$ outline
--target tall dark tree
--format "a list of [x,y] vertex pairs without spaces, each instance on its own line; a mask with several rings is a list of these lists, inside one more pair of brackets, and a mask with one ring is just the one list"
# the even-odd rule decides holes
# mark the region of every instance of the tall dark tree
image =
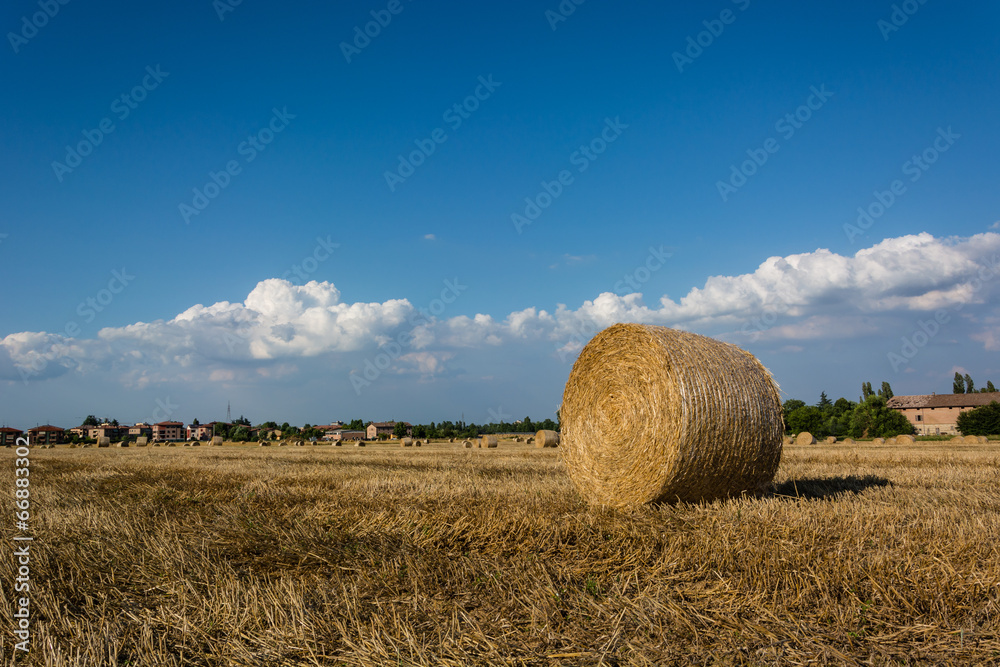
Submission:
[[969,374],[965,374],[964,377],[965,389],[965,393],[974,393],[975,389],[973,380]]
[[985,388],[985,392],[988,393],[993,393],[997,391],[995,386],[993,385],[992,381],[987,381],[986,387]]
[[82,424],[84,426],[99,426],[99,422],[95,415],[88,415],[85,419]]
[[875,395],[870,382],[863,382],[862,389],[861,402],[866,401],[870,396]]
[[884,398],[888,401],[890,399],[894,396],[890,385],[888,381],[883,381],[878,395]]
[[964,382],[962,375],[956,371],[953,381],[953,394],[961,394],[965,393],[965,389]]
[[817,407],[824,411],[828,411],[833,407],[833,403],[822,390],[819,402],[817,403]]

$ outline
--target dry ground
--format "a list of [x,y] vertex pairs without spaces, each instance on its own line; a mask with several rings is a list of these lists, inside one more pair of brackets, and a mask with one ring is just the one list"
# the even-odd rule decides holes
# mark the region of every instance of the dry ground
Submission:
[[[0,663],[51,665],[291,665],[484,664],[539,665],[1000,664],[1000,444],[919,443],[908,448],[830,445],[788,447],[771,497],[696,505],[662,506],[626,513],[589,508],[574,492],[556,451],[504,443],[496,450],[462,450],[460,445],[278,448],[234,447],[34,450],[31,455],[33,630],[29,657],[13,660],[13,546],[0,553]],[[12,545],[13,450],[0,450],[0,483],[11,518],[2,521],[3,544]]]

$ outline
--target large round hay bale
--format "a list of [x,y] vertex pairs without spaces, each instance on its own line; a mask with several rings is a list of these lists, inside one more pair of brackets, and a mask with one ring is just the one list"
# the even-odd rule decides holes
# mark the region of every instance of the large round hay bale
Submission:
[[97,442],[97,446],[100,448],[110,447],[110,437],[100,437]]
[[708,500],[762,490],[773,478],[780,462],[783,425],[780,393],[769,372],[750,354],[733,345],[691,333],[651,325],[617,324],[597,334],[582,350],[569,375],[561,406],[561,443],[569,475],[582,496],[590,502],[625,508],[655,501],[691,501]]
[[139,436],[136,441],[136,445],[141,447],[142,446],[146,446],[148,443],[148,437],[146,436]]
[[480,448],[497,448],[499,443],[499,438],[495,435],[483,435],[480,440]]
[[872,440],[872,444],[875,445],[882,445],[886,444],[886,440],[885,439],[880,437],[877,437]]
[[915,439],[912,435],[904,434],[895,437],[895,444],[900,445],[909,445],[915,443]]
[[473,443],[469,440],[464,440],[462,443],[463,448],[469,449],[473,448]]
[[223,444],[223,440],[222,436],[213,436],[211,440],[211,446],[222,446]]
[[847,445],[851,445],[856,444],[854,440],[852,438],[848,437],[843,440],[843,444]]
[[414,443],[413,439],[409,437],[404,437],[400,439],[401,447],[412,447]]
[[816,444],[817,440],[811,433],[803,431],[798,434],[795,438],[795,445],[807,445]]
[[557,447],[559,443],[560,439],[559,433],[551,430],[538,430],[534,437],[534,443],[536,448],[542,448]]

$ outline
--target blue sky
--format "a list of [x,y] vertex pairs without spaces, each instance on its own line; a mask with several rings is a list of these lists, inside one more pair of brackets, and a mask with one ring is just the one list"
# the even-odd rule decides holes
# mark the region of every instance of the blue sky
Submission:
[[[576,352],[595,331],[618,320],[686,328],[742,345],[769,366],[787,396],[814,402],[821,391],[856,398],[861,382],[888,379],[898,394],[948,391],[954,370],[1000,382],[998,318],[991,267],[1000,248],[997,176],[1000,6],[989,2],[812,4],[739,0],[673,7],[666,3],[516,2],[441,8],[427,2],[263,3],[113,4],[16,1],[0,12],[3,103],[0,250],[4,316],[0,323],[0,421],[23,428],[45,422],[71,427],[90,412],[130,421],[168,416],[179,420],[224,418],[226,401],[254,421],[324,422],[338,418],[477,421],[553,415]],[[909,356],[899,354],[940,310],[948,319]],[[380,17],[385,24],[351,49],[357,30]],[[866,229],[853,229],[860,207],[877,212]],[[529,224],[516,224],[530,204],[547,204]],[[399,164],[424,146],[411,173]],[[77,164],[67,147],[87,152]],[[195,216],[181,207],[207,203]]]

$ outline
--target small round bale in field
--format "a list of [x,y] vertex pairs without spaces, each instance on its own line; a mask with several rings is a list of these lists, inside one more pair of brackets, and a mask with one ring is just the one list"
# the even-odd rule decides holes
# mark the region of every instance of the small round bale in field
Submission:
[[794,439],[793,437],[789,435],[785,435],[782,439],[782,444],[785,445],[790,445],[794,444]]
[[480,448],[497,448],[499,441],[497,435],[483,435],[480,440]]
[[894,435],[885,440],[885,444],[888,445],[896,445],[897,443],[897,439]]
[[262,440],[263,441],[260,441],[258,446],[261,447],[269,447],[270,445],[270,443],[266,441]]
[[816,444],[817,440],[811,433],[803,431],[798,434],[795,439],[795,444],[800,445],[807,445]]
[[106,447],[110,447],[110,437],[100,437],[97,442],[97,446],[100,448]]
[[980,444],[985,444],[989,442],[989,440],[987,436],[978,436],[978,440]]
[[222,436],[213,436],[211,440],[211,446],[222,446],[223,444],[223,440]]
[[462,444],[463,448],[468,449],[474,448],[473,447],[473,443],[469,440],[464,440]]
[[875,445],[882,445],[886,444],[886,440],[885,439],[880,437],[877,437],[872,440],[872,444]]
[[854,440],[852,438],[848,437],[843,440],[843,444],[851,445],[856,444]]
[[136,445],[141,447],[143,446],[147,446],[148,444],[148,437],[146,436],[141,436],[137,438]]
[[400,439],[401,447],[412,447],[414,443],[413,439],[408,437],[404,437]]
[[126,441],[121,441],[116,444],[116,447],[121,448],[128,448],[130,444]]
[[360,440],[356,442],[355,446],[358,447],[365,447],[366,445],[367,444],[363,441]]
[[561,408],[561,446],[569,475],[582,496],[591,503],[625,508],[658,501],[700,501],[758,492],[771,482],[780,463],[783,425],[780,393],[768,370],[749,353],[733,345],[696,334],[658,326],[619,323],[600,332],[583,348],[568,377]]
[[904,434],[895,437],[895,444],[900,445],[909,445],[915,443],[915,439],[912,435]]
[[536,448],[548,448],[557,447],[560,441],[559,433],[551,430],[539,430],[534,437],[534,443]]
[[824,443],[827,444],[834,444],[837,442],[837,438],[834,436],[829,436],[824,439]]
[[534,442],[534,436],[527,438],[526,443],[527,444],[533,444]]

